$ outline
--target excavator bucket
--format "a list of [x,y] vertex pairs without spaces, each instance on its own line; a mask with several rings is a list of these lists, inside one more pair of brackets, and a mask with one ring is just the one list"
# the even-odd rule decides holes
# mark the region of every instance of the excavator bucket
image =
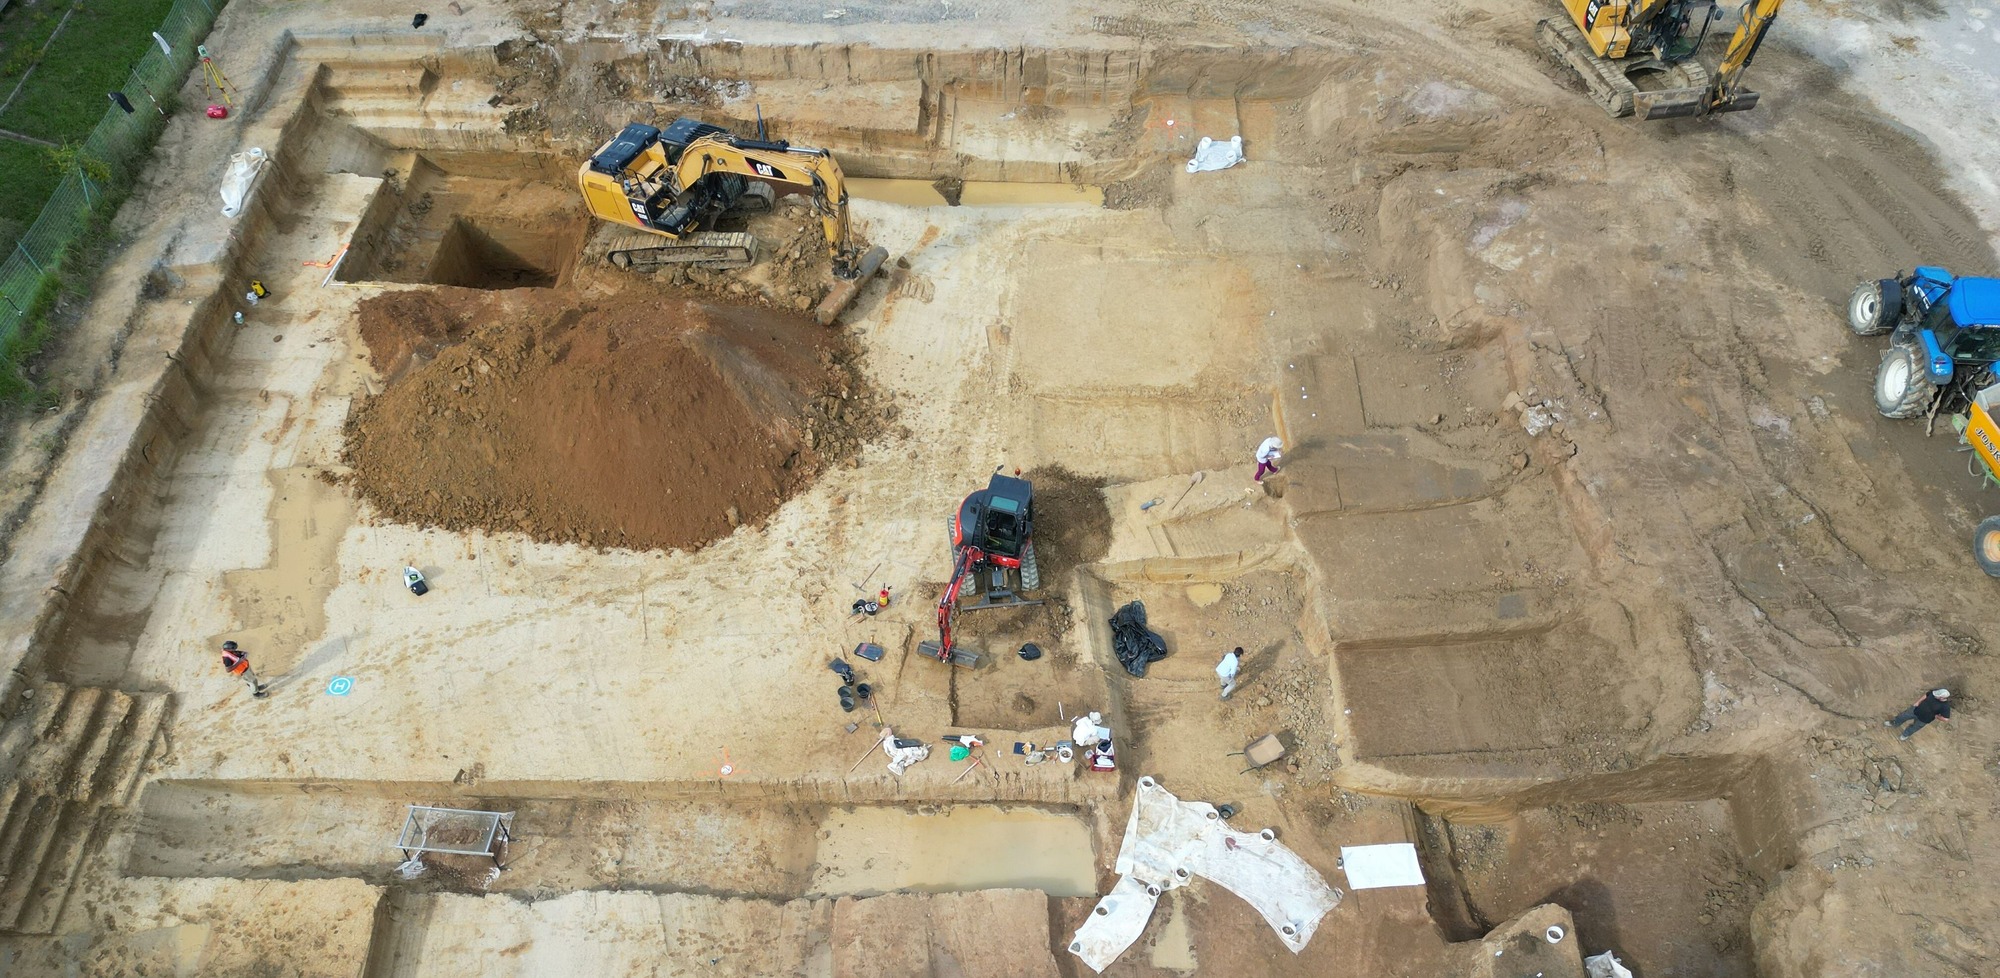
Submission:
[[1688,88],[1677,88],[1649,92],[1643,91],[1634,93],[1631,97],[1634,115],[1641,120],[1654,120],[1670,118],[1690,117],[1701,113],[1706,94],[1704,90]]
[[831,325],[837,318],[858,296],[860,289],[880,268],[887,258],[886,249],[877,245],[864,254],[857,264],[857,271],[853,278],[837,281],[814,310],[814,320],[821,325]]
[[1679,88],[1648,92],[1641,91],[1632,96],[1635,117],[1644,120],[1653,120],[1746,110],[1754,107],[1760,98],[1757,92],[1742,92],[1731,97],[1710,102],[1711,94],[1708,90],[1696,88]]

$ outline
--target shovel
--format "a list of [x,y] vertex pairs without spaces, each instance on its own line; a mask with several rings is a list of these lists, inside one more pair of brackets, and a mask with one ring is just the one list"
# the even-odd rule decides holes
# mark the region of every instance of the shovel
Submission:
[[965,778],[965,776],[982,763],[982,758],[978,756],[973,756],[971,761],[958,777],[949,784],[954,785]]
[[1179,505],[1191,491],[1193,487],[1201,482],[1205,479],[1205,471],[1196,471],[1190,478],[1188,486],[1176,500],[1173,506],[1169,507],[1170,511]]

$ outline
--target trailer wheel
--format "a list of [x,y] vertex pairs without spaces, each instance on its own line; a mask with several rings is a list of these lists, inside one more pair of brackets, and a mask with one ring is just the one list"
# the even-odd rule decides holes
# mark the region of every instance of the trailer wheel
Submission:
[[1863,282],[1852,291],[1848,305],[1848,324],[1852,332],[1861,336],[1879,335],[1893,329],[1900,314],[1900,289],[1894,280]]
[[1021,559],[1020,572],[1022,587],[1023,591],[1036,591],[1040,589],[1040,583],[1039,569],[1033,543],[1029,542],[1025,548]]
[[1925,413],[1938,392],[1938,386],[1929,376],[1922,351],[1915,347],[1888,350],[1879,366],[1874,391],[1878,412],[1886,418],[1905,419],[1917,417]]
[[1973,550],[1976,559],[1981,567],[1989,576],[2000,577],[2000,515],[1985,517],[1975,530]]

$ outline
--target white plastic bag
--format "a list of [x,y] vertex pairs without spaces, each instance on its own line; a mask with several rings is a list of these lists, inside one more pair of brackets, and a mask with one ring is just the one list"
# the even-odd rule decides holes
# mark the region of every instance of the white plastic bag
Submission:
[[1225,142],[1219,142],[1208,137],[1202,137],[1193,156],[1187,164],[1187,172],[1192,173],[1219,170],[1232,167],[1244,160],[1242,136],[1238,135]]
[[1600,954],[1586,957],[1584,961],[1588,978],[1634,978],[1633,973],[1619,962],[1612,951],[1606,951]]
[[1101,713],[1092,712],[1084,716],[1077,717],[1074,722],[1072,741],[1078,749],[1087,749],[1094,746],[1103,739],[1104,733],[1100,727]]
[[223,203],[222,215],[233,218],[239,214],[247,195],[259,172],[269,161],[263,149],[254,147],[244,152],[232,155],[229,168],[226,172],[219,189]]

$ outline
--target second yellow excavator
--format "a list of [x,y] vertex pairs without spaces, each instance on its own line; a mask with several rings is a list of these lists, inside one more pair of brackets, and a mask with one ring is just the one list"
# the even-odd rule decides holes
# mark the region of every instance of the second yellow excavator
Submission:
[[723,213],[768,209],[778,196],[807,195],[822,226],[836,282],[815,313],[821,323],[829,323],[855,297],[861,285],[886,259],[886,250],[876,246],[863,255],[850,241],[848,196],[841,168],[827,151],[774,140],[742,138],[721,127],[682,117],[664,129],[633,122],[600,148],[579,168],[579,186],[587,208],[594,217],[643,232],[609,251],[607,260],[623,268],[655,268],[675,263],[714,268],[741,268],[755,263],[755,240],[750,234],[713,232],[714,223]]
[[1537,33],[1545,47],[1581,74],[1593,97],[1614,117],[1633,115],[1646,120],[1693,116],[1750,109],[1758,102],[1758,93],[1742,89],[1743,76],[1775,18],[1784,0],[1746,0],[1741,7],[1741,22],[1713,73],[1694,57],[1718,12],[1716,0],[1561,0],[1570,16],[1567,22],[1553,18],[1540,21]]

